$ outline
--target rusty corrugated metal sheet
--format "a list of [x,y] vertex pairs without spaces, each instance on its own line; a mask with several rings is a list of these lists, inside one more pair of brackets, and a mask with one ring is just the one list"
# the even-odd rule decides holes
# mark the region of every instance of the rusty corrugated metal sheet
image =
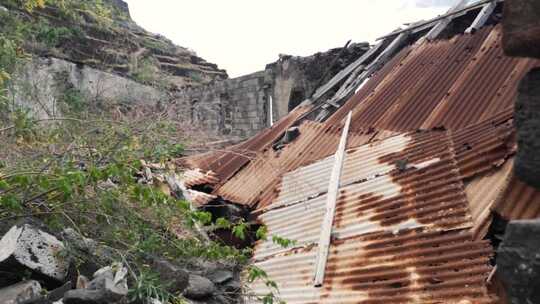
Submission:
[[193,206],[198,208],[199,207],[204,206],[208,204],[217,198],[216,196],[212,195],[202,192],[190,189],[186,190],[188,198],[189,196],[189,200],[193,205]]
[[[333,233],[333,242],[323,289],[312,288],[312,283],[317,243],[326,206],[326,189],[328,185],[328,171],[332,164],[331,157],[287,174],[295,177],[289,180],[284,178],[284,183],[297,181],[311,183],[310,187],[299,190],[292,185],[283,187],[279,198],[272,205],[262,210],[259,219],[267,226],[269,234],[298,241],[296,249],[282,249],[270,240],[257,243],[254,259],[279,285],[282,297],[289,303],[394,303],[416,301],[422,303],[457,303],[461,300],[473,300],[477,303],[490,303],[494,300],[488,294],[484,283],[489,271],[488,261],[492,251],[486,243],[473,241],[470,234],[461,230],[472,226],[464,188],[448,132],[433,131],[398,135],[376,143],[366,145],[348,151],[338,198]],[[253,285],[256,292],[265,292],[265,286]],[[405,159],[406,163],[399,166],[398,161]]]
[[516,144],[515,131],[513,124],[513,110],[507,110],[484,121],[470,126],[455,132],[450,132],[456,158],[460,168],[461,174],[464,179],[470,179],[476,175],[486,173],[495,168],[499,167],[510,157],[515,153],[517,148]]
[[[380,231],[397,231],[407,228],[428,227],[434,229],[453,229],[471,226],[468,205],[459,173],[449,152],[441,158],[424,168],[416,169],[411,168],[402,173],[397,170],[390,170],[383,164],[377,165],[383,168],[375,175],[360,175],[359,182],[341,188],[338,196],[334,226],[334,236],[340,238]],[[305,246],[317,241],[326,206],[326,193],[308,200],[312,193],[304,193],[306,201],[294,203],[290,201],[287,206],[279,202],[272,205],[259,218],[267,225],[269,233],[298,241]],[[279,247],[271,242],[267,242],[256,248],[266,255],[272,255],[279,251]]]
[[518,81],[530,68],[539,64],[538,60],[510,58],[504,55],[500,46],[500,26],[483,28],[473,35],[459,35],[450,40],[442,40],[403,50],[398,57],[400,62],[391,62],[382,70],[343,107],[328,120],[336,123],[343,119],[349,109],[354,109],[353,127],[372,127],[403,132],[421,128],[426,129],[443,126],[449,130],[458,130],[483,119],[487,119],[499,112],[511,108],[516,94]]
[[512,170],[513,162],[513,158],[504,163],[500,168],[497,168],[488,173],[478,177],[467,183],[465,189],[470,208],[470,211],[474,222],[474,226],[472,232],[475,239],[483,239],[486,235],[492,220],[492,213],[498,197],[500,196],[502,191],[507,187]]
[[[228,200],[253,206],[260,200],[267,200],[272,198],[273,189],[281,176],[285,173],[333,154],[337,148],[341,133],[341,128],[313,122],[306,121],[299,127],[300,135],[296,140],[288,144],[282,149],[278,151],[270,150],[260,155],[245,168],[213,193]],[[380,132],[372,130],[366,131],[351,131],[348,140],[348,147],[354,147],[367,143],[379,136]],[[390,134],[385,131],[385,135]]]
[[187,170],[182,173],[182,181],[186,187],[191,188],[198,185],[211,185],[218,184],[219,180],[214,172],[210,171],[204,173],[198,168],[196,169]]
[[[374,233],[335,241],[331,245],[325,280],[322,288],[316,288],[312,286],[315,263],[316,247],[307,247],[287,251],[272,257],[258,260],[255,264],[266,271],[270,278],[277,282],[281,298],[290,304],[301,303],[333,303],[337,304],[358,303],[456,303],[496,303],[488,294],[485,281],[490,270],[488,262],[492,250],[487,242],[472,241],[470,233],[462,231],[437,232],[418,230],[405,230],[398,233],[386,232]],[[256,294],[267,294],[267,288],[264,284],[257,282],[251,286]]]
[[504,218],[508,220],[531,219],[540,218],[540,191],[535,188],[530,186],[523,182],[513,175],[511,175],[508,185],[502,194],[497,200],[495,210]]
[[[384,140],[347,150],[341,180],[342,186],[388,174],[392,171],[398,170],[400,161],[408,168],[412,168],[416,166],[424,166],[430,162],[436,162],[448,157],[451,152],[451,143],[445,132],[431,131],[433,132],[415,132],[394,136]],[[294,203],[324,193],[328,186],[330,173],[333,163],[333,155],[321,161],[301,168],[284,175],[282,180],[276,189],[278,193],[277,198],[273,201],[273,205],[278,205]],[[260,208],[267,207],[269,202],[261,202]]]
[[[193,159],[188,158],[177,160],[178,165],[186,165],[191,168],[199,168],[206,172],[211,171],[215,172],[216,176],[220,181],[225,182],[259,153],[270,146],[276,140],[290,127],[296,122],[298,118],[310,110],[312,106],[301,106],[296,108],[286,116],[274,124],[274,126],[263,130],[256,135],[245,142],[227,149],[227,151],[214,152],[215,154],[208,154],[203,158],[194,157]],[[210,157],[217,157],[209,163]]]

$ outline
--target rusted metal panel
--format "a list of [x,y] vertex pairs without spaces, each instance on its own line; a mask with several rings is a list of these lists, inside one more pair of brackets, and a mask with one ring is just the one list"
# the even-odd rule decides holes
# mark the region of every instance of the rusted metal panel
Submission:
[[214,172],[210,171],[204,173],[199,169],[194,169],[190,170],[187,170],[182,173],[182,181],[187,188],[191,188],[198,185],[211,185],[218,184],[219,180]]
[[464,179],[470,179],[476,175],[486,173],[501,166],[505,161],[515,153],[517,147],[516,145],[515,130],[513,124],[513,110],[508,110],[498,114],[487,120],[460,130],[455,132],[451,132],[451,139],[459,166],[461,174]]
[[474,222],[474,226],[472,232],[475,239],[483,239],[487,234],[492,218],[492,213],[498,198],[509,183],[511,175],[513,163],[513,158],[504,163],[500,168],[497,168],[488,173],[478,177],[467,183],[465,189],[470,208],[470,211]]
[[269,128],[263,130],[253,137],[245,142],[234,146],[224,151],[217,151],[208,153],[205,157],[201,158],[196,157],[181,159],[176,162],[180,165],[184,165],[190,168],[199,168],[205,171],[213,171],[218,179],[224,183],[230,178],[239,170],[257,156],[257,154],[263,151],[270,146],[290,127],[295,123],[298,118],[311,109],[311,106],[301,106],[294,109],[293,111]]
[[[410,136],[395,136],[375,145],[371,144],[360,147],[350,154],[344,165],[344,170],[342,174],[334,224],[334,237],[344,237],[378,231],[398,231],[405,228],[426,227],[437,229],[454,229],[472,226],[461,177],[452,152],[451,144],[443,132],[430,132]],[[312,165],[304,167],[290,174],[291,179],[284,179],[284,184],[291,183],[282,188],[282,195],[272,204],[260,210],[260,218],[268,227],[270,233],[299,241],[303,246],[316,242],[324,210],[328,178],[327,174],[332,164],[332,157]],[[280,249],[270,241],[260,245],[259,249],[264,250],[268,256]],[[296,181],[312,185],[299,191],[295,186]],[[408,159],[407,164],[397,164],[400,159]]]
[[505,56],[501,49],[501,33],[500,26],[483,28],[473,35],[461,35],[449,40],[441,40],[406,48],[379,72],[352,98],[327,121],[335,123],[342,121],[347,110],[354,109],[353,126],[359,128],[371,127],[401,132],[415,130],[419,128],[427,129],[442,126],[449,130],[458,130],[481,120],[487,119],[499,112],[511,108],[516,95],[518,82],[532,67],[539,65],[539,61],[525,58],[513,58]]
[[[281,298],[288,303],[444,303],[495,303],[495,299],[488,295],[485,281],[490,271],[489,260],[491,249],[487,242],[472,241],[470,233],[460,231],[438,232],[416,229],[402,231],[398,233],[386,232],[379,232],[335,241],[331,248],[327,270],[328,274],[322,288],[311,287],[315,254],[315,248],[311,247],[295,249],[267,258],[257,260],[256,265],[265,270],[271,279],[277,282]],[[259,281],[251,286],[256,294],[267,294],[267,287]]]
[[496,204],[495,209],[502,217],[508,220],[533,219],[540,218],[540,191],[519,180],[516,176],[512,174],[510,181],[502,194],[498,199]]
[[[254,205],[259,201],[268,201],[273,198],[273,189],[283,174],[299,167],[321,159],[334,153],[338,143],[341,128],[313,122],[307,121],[299,127],[300,137],[277,152],[271,149],[261,154],[240,172],[221,187],[217,189],[214,193],[228,200],[243,204]],[[359,130],[352,130],[348,140],[348,147],[355,147],[371,141],[378,136],[380,132],[372,130],[363,131]],[[392,132],[385,132],[385,136],[390,136]]]
[[[450,143],[445,132],[431,131],[433,132],[415,132],[393,136],[388,139],[347,150],[341,181],[343,186],[380,176],[385,175],[392,171],[405,169],[423,165],[430,161],[439,161],[450,154]],[[276,190],[279,194],[272,203],[277,206],[306,200],[325,192],[333,159],[329,157],[316,163],[295,170],[284,175]],[[260,208],[267,207],[261,203]]]

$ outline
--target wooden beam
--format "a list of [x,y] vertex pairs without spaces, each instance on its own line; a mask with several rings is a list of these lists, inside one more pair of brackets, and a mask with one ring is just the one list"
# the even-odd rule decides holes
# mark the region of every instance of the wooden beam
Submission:
[[[328,104],[335,104],[339,105],[343,100],[351,96],[358,87],[361,84],[391,59],[394,54],[399,51],[406,42],[409,35],[406,31],[393,39],[393,41],[365,68],[361,65],[358,66],[356,70],[351,73],[349,77],[332,98],[324,102]],[[323,109],[316,118],[316,121],[324,121],[331,112],[326,109]],[[382,43],[379,43],[379,48],[380,46]]]
[[[430,25],[434,25],[439,21],[444,19],[448,17],[454,18],[464,14],[471,10],[477,9],[481,7],[485,4],[494,0],[484,0],[473,4],[469,6],[451,13],[447,13],[427,21],[417,23],[405,29],[397,31],[391,33],[380,37],[376,39],[377,41],[388,38],[393,37],[403,32],[407,32],[412,30],[413,32],[417,29],[423,27],[421,28],[429,27]],[[504,0],[496,0],[497,3],[504,2]]]
[[335,156],[335,160],[332,172],[331,173],[327,197],[327,204],[325,216],[322,225],[320,237],[318,245],[318,251],[316,259],[316,266],[314,280],[314,287],[321,287],[324,279],[329,249],[330,247],[332,230],[340,181],[345,155],[345,150],[347,143],[347,138],[351,121],[352,112],[349,112]]
[[[452,21],[452,16],[449,16],[441,20],[426,34],[425,38],[429,41],[436,39]],[[457,4],[452,7],[448,12],[448,14],[453,13],[459,11],[464,8],[467,4],[469,0],[459,0]]]
[[483,9],[481,11],[477,16],[473,22],[470,27],[465,30],[465,33],[469,34],[473,33],[484,25],[492,14],[497,6],[497,3],[498,2],[494,1],[484,5]]

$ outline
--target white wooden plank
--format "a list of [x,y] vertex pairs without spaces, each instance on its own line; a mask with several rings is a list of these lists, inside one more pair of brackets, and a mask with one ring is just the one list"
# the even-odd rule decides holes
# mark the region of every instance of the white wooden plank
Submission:
[[349,112],[335,157],[334,165],[331,174],[327,196],[327,205],[318,245],[318,251],[316,259],[316,265],[314,281],[314,286],[319,288],[323,284],[324,278],[331,238],[332,229],[335,213],[336,203],[340,182],[341,173],[343,168],[343,163],[345,155],[345,150],[347,142],[347,138],[351,122],[352,112]]
[[[452,21],[452,17],[446,17],[438,22],[430,31],[427,35],[426,33],[425,39],[429,41],[436,39],[440,34],[448,25]],[[469,0],[458,0],[457,4],[452,7],[448,12],[450,14],[454,12],[460,11],[462,9],[467,5],[468,1]]]
[[469,28],[466,29],[465,33],[469,34],[473,33],[484,25],[491,15],[497,6],[497,2],[493,0],[493,2],[486,4],[477,16]]

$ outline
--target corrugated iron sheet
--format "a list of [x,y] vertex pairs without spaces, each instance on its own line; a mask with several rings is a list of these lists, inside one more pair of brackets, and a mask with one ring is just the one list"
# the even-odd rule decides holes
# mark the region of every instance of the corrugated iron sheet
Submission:
[[512,175],[508,184],[502,195],[498,198],[495,210],[507,220],[531,219],[540,218],[540,191],[533,187],[532,187],[521,181],[516,177]]
[[[312,284],[316,251],[316,247],[309,247],[292,250],[268,258],[257,260],[256,265],[266,271],[270,278],[277,282],[280,292],[280,296],[290,304],[301,303],[439,303],[495,303],[495,299],[489,296],[485,284],[490,268],[488,261],[491,254],[491,249],[487,242],[472,241],[470,233],[462,231],[435,232],[417,229],[402,231],[398,233],[379,232],[335,241],[331,246],[324,284],[322,288],[314,288]],[[264,284],[258,282],[251,286],[255,294],[265,295],[268,289]],[[258,259],[259,250],[254,257]]]
[[182,180],[185,186],[189,188],[199,185],[211,185],[218,184],[219,180],[214,172],[210,171],[203,173],[198,167],[197,169],[187,170],[183,172],[182,176]]
[[516,144],[515,131],[513,124],[513,110],[507,110],[484,121],[470,126],[455,132],[450,132],[456,158],[460,168],[461,174],[464,179],[469,179],[479,174],[483,174],[502,165],[505,161],[515,153],[517,148]]
[[[257,156],[257,154],[269,147],[275,141],[289,128],[296,122],[298,118],[310,110],[312,106],[302,106],[296,108],[286,116],[269,128],[263,130],[256,135],[245,142],[232,147],[226,151],[215,152],[216,154],[210,153],[206,155],[208,157],[200,158],[196,156],[192,158],[187,158],[176,160],[180,166],[184,165],[193,168],[194,165],[206,172],[211,171],[215,172],[216,176],[220,181],[225,182],[235,174],[239,170]],[[216,157],[212,162],[208,163],[209,157]]]
[[[299,128],[300,135],[297,139],[279,151],[269,150],[261,154],[239,173],[213,193],[228,200],[253,206],[260,200],[267,200],[273,198],[273,189],[283,174],[299,167],[321,159],[335,153],[341,134],[341,128],[313,122],[306,121]],[[381,132],[369,130],[367,131],[350,131],[348,139],[348,147],[355,147],[377,139]]]
[[[326,206],[326,190],[328,186],[328,172],[332,164],[332,156],[284,175],[280,196],[274,203],[262,210],[259,219],[267,226],[269,236],[275,235],[298,241],[295,249],[283,249],[269,240],[256,244],[254,260],[279,284],[281,296],[289,303],[398,303],[407,302],[430,303],[457,303],[462,300],[470,300],[474,303],[493,303],[485,286],[485,280],[490,270],[488,261],[492,251],[486,243],[473,241],[469,232],[461,231],[472,226],[461,174],[454,157],[452,143],[447,132],[433,131],[398,135],[376,143],[368,144],[348,151],[337,202],[332,244],[323,288],[312,288],[317,243]],[[256,283],[253,287],[256,293],[266,293],[265,286]],[[309,183],[300,190],[294,186],[294,182]]]
[[466,192],[471,214],[474,221],[474,225],[472,232],[475,239],[483,239],[487,234],[492,218],[492,213],[498,197],[500,197],[501,193],[507,186],[510,180],[513,163],[513,158],[504,163],[500,168],[495,169],[488,173],[474,179],[466,184],[465,190]]
[[342,121],[349,110],[354,109],[353,126],[359,128],[371,127],[402,132],[421,128],[426,129],[443,126],[449,130],[458,130],[478,121],[487,119],[499,112],[511,108],[516,94],[518,81],[531,67],[539,65],[539,61],[530,59],[505,57],[501,48],[501,33],[500,26],[483,28],[473,35],[459,35],[450,40],[442,40],[406,49],[397,56],[386,67],[380,71],[350,100],[330,118],[329,122],[336,123]]
[[[385,140],[347,150],[340,182],[343,186],[386,175],[393,171],[398,170],[400,166],[404,168],[411,168],[429,165],[430,162],[438,162],[449,157],[451,153],[451,144],[445,132],[435,132],[415,132],[391,137]],[[326,192],[329,180],[334,158],[331,156],[321,161],[301,168],[284,175],[282,181],[276,190],[278,193],[277,198],[273,201],[273,205],[289,204],[305,200]],[[263,208],[267,206],[266,202],[261,202],[259,207]]]

